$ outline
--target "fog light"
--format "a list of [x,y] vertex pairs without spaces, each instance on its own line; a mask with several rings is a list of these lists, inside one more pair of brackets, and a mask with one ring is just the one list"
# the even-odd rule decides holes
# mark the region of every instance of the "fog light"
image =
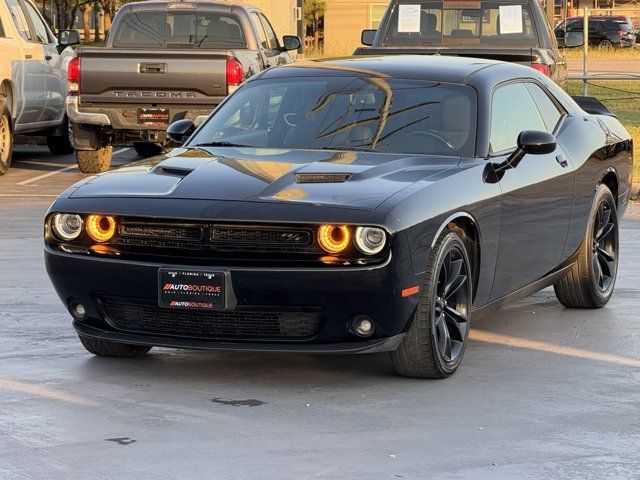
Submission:
[[80,303],[76,303],[72,308],[72,313],[76,318],[80,319],[85,317],[86,313],[86,308]]
[[374,323],[369,317],[363,316],[358,316],[353,319],[351,324],[353,332],[357,335],[361,337],[368,337],[372,335],[375,329]]

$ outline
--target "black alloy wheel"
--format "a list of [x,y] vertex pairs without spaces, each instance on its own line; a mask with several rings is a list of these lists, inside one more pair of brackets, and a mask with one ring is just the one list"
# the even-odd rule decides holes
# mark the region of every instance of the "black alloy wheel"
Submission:
[[592,264],[594,278],[597,286],[602,293],[606,293],[612,284],[617,266],[616,260],[617,254],[617,230],[615,222],[615,218],[612,214],[613,207],[609,202],[607,198],[599,202],[596,212],[596,216],[593,225]]
[[472,276],[464,232],[456,230],[446,230],[430,250],[424,282],[421,287],[417,307],[410,326],[398,348],[390,353],[392,362],[399,375],[410,377],[438,379],[448,377],[456,371],[462,360],[468,341],[471,317],[472,291]]
[[443,361],[450,365],[454,364],[463,352],[463,347],[467,338],[469,323],[468,313],[469,307],[468,289],[464,288],[469,280],[468,267],[465,262],[462,252],[459,247],[453,247],[447,254],[440,266],[436,296],[434,304],[434,322],[438,351],[442,357]]
[[613,292],[617,273],[619,252],[619,239],[617,209],[614,197],[610,189],[605,184],[599,184],[596,190],[590,217],[587,225],[583,242],[567,275],[557,282],[554,287],[557,298],[564,306],[574,308],[601,308],[608,302]]

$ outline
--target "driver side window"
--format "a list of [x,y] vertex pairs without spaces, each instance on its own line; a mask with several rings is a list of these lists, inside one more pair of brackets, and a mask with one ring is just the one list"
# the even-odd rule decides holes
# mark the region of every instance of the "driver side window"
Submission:
[[520,133],[525,130],[539,130],[546,131],[547,129],[538,109],[524,83],[513,83],[498,88],[494,93],[492,101],[490,146],[492,154],[507,152],[517,147],[517,139]]

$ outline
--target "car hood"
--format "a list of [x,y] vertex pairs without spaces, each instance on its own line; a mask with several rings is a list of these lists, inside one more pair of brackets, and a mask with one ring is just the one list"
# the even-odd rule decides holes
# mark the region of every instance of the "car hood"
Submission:
[[367,209],[374,209],[388,198],[409,185],[440,173],[457,165],[460,161],[458,157],[421,156],[362,152],[340,151],[284,150],[227,147],[223,148],[178,148],[168,154],[142,161],[114,171],[92,177],[74,186],[70,198],[119,197],[189,199],[208,200],[301,203]]

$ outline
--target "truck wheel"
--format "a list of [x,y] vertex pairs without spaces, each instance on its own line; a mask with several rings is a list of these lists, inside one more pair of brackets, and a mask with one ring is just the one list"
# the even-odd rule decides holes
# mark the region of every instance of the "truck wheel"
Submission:
[[110,341],[79,336],[80,341],[86,350],[91,353],[98,356],[128,358],[140,357],[146,354],[153,346],[149,346],[133,345]]
[[0,176],[6,173],[11,163],[13,142],[13,135],[11,129],[11,119],[8,110],[3,102],[0,102]]
[[66,116],[61,127],[63,131],[63,135],[47,136],[47,144],[50,151],[53,155],[68,155],[73,153],[74,149],[72,141],[72,127]]
[[455,232],[445,231],[429,255],[424,282],[420,290],[420,299],[410,327],[398,348],[391,353],[391,360],[397,372],[402,376],[435,379],[446,378],[455,372],[461,363],[468,341],[468,336],[470,327],[472,292],[470,263],[464,242]]
[[95,150],[76,150],[76,158],[78,166],[81,172],[86,173],[98,173],[107,171],[111,165],[112,146],[108,146]]
[[133,144],[134,148],[138,155],[144,158],[160,155],[163,151],[162,146],[158,144],[146,142],[134,142]]
[[600,184],[597,189],[585,235],[576,260],[568,274],[554,285],[555,294],[562,305],[572,308],[601,308],[608,302],[613,292],[618,268],[618,221],[615,200],[610,190],[606,185]]

